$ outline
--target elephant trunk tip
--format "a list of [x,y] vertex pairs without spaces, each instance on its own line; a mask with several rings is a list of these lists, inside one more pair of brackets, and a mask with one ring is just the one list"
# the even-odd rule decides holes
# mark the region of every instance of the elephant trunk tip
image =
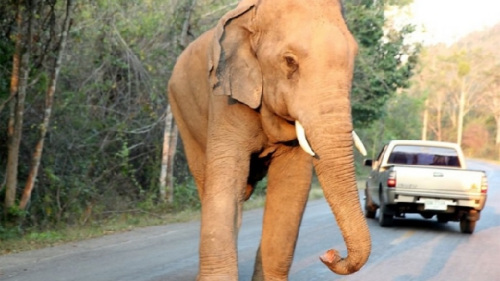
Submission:
[[320,260],[332,271],[337,274],[344,275],[351,274],[358,271],[365,263],[357,263],[353,264],[348,261],[349,259],[342,258],[337,250],[331,249],[324,253],[324,255],[320,256]]

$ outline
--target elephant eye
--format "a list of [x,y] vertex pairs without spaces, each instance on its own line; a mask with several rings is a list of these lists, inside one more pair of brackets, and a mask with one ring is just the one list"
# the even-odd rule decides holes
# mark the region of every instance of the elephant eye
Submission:
[[285,58],[285,61],[288,68],[288,72],[287,75],[288,79],[291,79],[293,74],[294,73],[296,72],[299,66],[298,62],[296,60],[293,56],[289,55],[287,55],[283,58]]
[[295,57],[289,56],[285,56],[286,64],[287,62],[288,67],[293,68],[297,68],[298,66],[298,64],[294,58]]

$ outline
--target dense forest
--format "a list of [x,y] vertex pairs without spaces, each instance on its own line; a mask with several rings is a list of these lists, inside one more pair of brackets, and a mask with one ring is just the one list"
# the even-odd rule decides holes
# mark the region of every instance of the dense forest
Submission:
[[[8,0],[0,6],[0,235],[61,226],[89,224],[119,213],[137,210],[173,212],[198,206],[196,190],[190,177],[182,151],[182,141],[177,138],[166,98],[166,85],[177,56],[196,37],[213,26],[220,17],[236,6],[237,1],[217,0],[151,0],[138,2],[118,0]],[[494,94],[500,85],[495,67],[493,35],[479,33],[452,46],[434,46],[421,49],[418,44],[409,43],[404,39],[413,32],[413,26],[392,27],[384,11],[390,6],[403,6],[412,1],[405,0],[380,1],[357,0],[344,2],[345,18],[360,47],[356,63],[352,92],[353,121],[356,129],[373,155],[384,141],[394,138],[421,138],[457,141],[457,135],[470,156],[486,156],[497,150],[500,137],[496,137],[500,114],[494,110],[497,99]],[[489,49],[476,43],[490,41]]]

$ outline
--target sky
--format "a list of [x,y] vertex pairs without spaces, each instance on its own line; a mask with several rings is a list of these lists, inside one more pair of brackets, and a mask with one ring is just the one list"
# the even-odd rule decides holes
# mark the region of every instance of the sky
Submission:
[[451,44],[467,34],[479,30],[492,26],[500,22],[500,0],[415,0],[410,7],[410,12],[406,16],[408,21],[416,25],[420,35],[425,45],[440,43]]

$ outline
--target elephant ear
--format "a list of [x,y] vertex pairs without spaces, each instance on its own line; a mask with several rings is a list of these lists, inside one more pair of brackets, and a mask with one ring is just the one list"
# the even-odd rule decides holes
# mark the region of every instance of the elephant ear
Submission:
[[209,76],[211,86],[215,95],[227,95],[242,103],[243,103],[254,109],[260,106],[262,94],[262,75],[260,66],[252,46],[252,38],[255,34],[254,24],[253,20],[255,15],[255,5],[254,1],[242,1],[235,9],[230,11],[221,18],[216,27],[212,47],[209,53],[209,67],[210,71]]

